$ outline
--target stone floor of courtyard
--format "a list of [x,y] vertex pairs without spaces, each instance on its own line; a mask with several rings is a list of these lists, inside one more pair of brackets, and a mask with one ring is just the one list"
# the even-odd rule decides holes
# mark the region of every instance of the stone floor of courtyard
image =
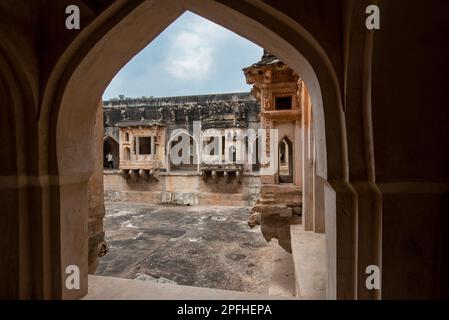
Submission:
[[291,255],[279,247],[275,241],[266,242],[258,227],[251,230],[247,224],[250,207],[186,206],[159,205],[117,202],[107,202],[104,224],[109,251],[99,262],[96,275],[108,276],[162,283],[240,291],[290,297],[294,295],[294,269]]

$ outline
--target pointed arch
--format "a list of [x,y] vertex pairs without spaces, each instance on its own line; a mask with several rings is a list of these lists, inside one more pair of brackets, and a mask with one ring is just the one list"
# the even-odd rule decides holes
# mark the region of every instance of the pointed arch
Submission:
[[[88,143],[94,124],[93,119],[103,92],[113,77],[129,60],[149,43],[172,22],[184,12],[189,10],[229,29],[263,47],[277,56],[302,77],[309,90],[313,108],[316,142],[316,166],[317,176],[337,187],[349,195],[346,131],[339,84],[336,73],[325,51],[314,37],[301,25],[272,7],[261,2],[239,1],[167,0],[161,1],[149,0],[127,1],[115,2],[78,34],[58,61],[43,93],[42,104],[44,108],[40,116],[44,119],[49,119],[50,136],[49,147],[49,172],[57,176],[59,183],[52,191],[52,201],[60,205],[55,207],[59,230],[54,233],[60,235],[59,244],[71,252],[72,262],[79,264],[82,270],[87,270],[87,244],[75,246],[71,239],[85,232],[83,213],[88,210],[83,201],[88,178],[93,171],[92,158],[93,149]],[[336,216],[334,189],[327,183],[330,199],[333,203],[326,214],[332,223],[326,223],[326,233],[330,230],[328,242],[330,284],[336,284]],[[75,293],[61,288],[61,297],[72,298],[83,295],[87,289],[87,274],[82,271],[82,289]],[[347,287],[351,287],[352,280],[344,275],[338,282],[348,281]],[[60,265],[70,264],[66,256],[61,255]],[[328,291],[331,298],[336,296],[336,285]],[[346,258],[344,265],[350,267],[351,260]],[[80,215],[71,215],[70,212],[80,212]],[[77,197],[81,201],[72,201]]]
[[200,170],[200,150],[198,142],[195,136],[191,134],[185,129],[176,129],[172,134],[166,145],[166,155],[167,153],[166,162],[166,168],[167,172],[170,172],[172,163],[171,159],[172,143],[177,139],[183,135],[187,136],[191,139],[192,143],[190,151],[190,163],[196,165],[197,172],[201,171]]
[[279,142],[278,151],[278,171],[279,183],[293,183],[293,157],[294,153],[292,141],[287,136],[283,136]]

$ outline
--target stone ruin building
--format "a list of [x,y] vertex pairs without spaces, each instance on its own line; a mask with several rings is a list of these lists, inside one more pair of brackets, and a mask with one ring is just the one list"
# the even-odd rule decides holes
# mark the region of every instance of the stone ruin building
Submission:
[[[111,150],[115,152],[115,171],[105,171],[105,189],[106,197],[111,200],[182,204],[187,205],[211,204],[234,205],[246,205],[254,203],[259,193],[260,183],[257,163],[250,165],[244,160],[245,150],[248,145],[248,139],[241,139],[238,134],[239,130],[252,129],[256,130],[260,127],[259,105],[250,93],[231,93],[227,94],[124,100],[113,100],[104,102],[104,125],[105,129],[104,150],[105,154]],[[182,158],[178,162],[172,161],[174,157],[170,152],[176,152]],[[184,150],[180,144],[184,142]]]
[[[115,157],[114,170],[107,170],[104,175],[106,200],[115,201],[129,201],[191,205],[209,204],[222,205],[253,205],[248,224],[252,227],[261,223],[263,234],[268,241],[275,237],[284,249],[291,251],[290,225],[301,223],[302,190],[301,185],[302,173],[301,113],[304,106],[310,106],[310,99],[301,79],[293,70],[273,55],[264,51],[261,60],[243,70],[247,83],[253,85],[252,93],[234,93],[210,95],[155,98],[125,99],[115,99],[104,102],[104,155],[111,151]],[[179,156],[177,161],[172,158],[174,153]]]
[[[278,155],[277,160],[277,170],[267,170],[267,164],[263,164],[261,168],[261,193],[250,219],[250,225],[260,223],[262,227],[262,232],[266,239],[277,238],[281,246],[291,252],[290,225],[300,223],[301,207],[302,203],[301,188],[302,163],[301,154],[301,108],[309,98],[301,79],[292,69],[273,55],[265,51],[260,61],[243,70],[248,84],[253,84],[252,92],[261,106],[261,111],[260,115],[262,128],[266,129],[266,150],[267,156],[273,153]],[[270,129],[276,129],[278,134],[270,137]],[[277,146],[277,150],[269,150],[273,145]],[[276,139],[274,143],[270,143],[270,139]]]
[[[226,1],[169,0],[159,1],[129,0],[77,0],[81,18],[81,30],[64,29],[65,9],[75,3],[67,0],[51,1],[0,1],[0,44],[1,58],[0,95],[3,101],[0,111],[0,168],[2,219],[0,226],[0,297],[10,299],[69,299],[92,298],[91,294],[106,286],[95,276],[89,275],[101,250],[104,209],[103,184],[103,154],[97,154],[103,144],[103,111],[99,102],[108,84],[125,64],[186,11],[194,12],[270,50],[293,69],[305,82],[313,103],[313,114],[308,99],[300,98],[301,139],[290,140],[293,150],[301,150],[301,225],[291,225],[292,255],[295,265],[295,283],[300,288],[301,298],[313,298],[314,276],[320,267],[325,275],[326,299],[440,299],[449,297],[449,109],[447,103],[449,60],[448,1],[435,1],[430,5],[410,5],[410,1],[344,1],[340,0]],[[262,191],[266,182],[256,176],[243,176],[241,185],[231,178],[228,185],[216,170],[216,180],[193,179],[187,171],[183,177],[180,170],[175,183],[161,169],[146,181],[137,173],[136,180],[126,180],[119,174],[105,176],[121,193],[106,190],[108,197],[119,197],[123,200],[143,197],[144,192],[158,192],[153,198],[184,202],[177,185],[187,184],[203,195],[202,202],[218,199],[248,203],[248,194],[239,194],[247,179],[254,179],[254,200],[262,193],[256,190],[257,180]],[[103,279],[120,297],[149,298],[140,290],[125,290],[127,285],[113,285],[113,279]],[[66,288],[66,267],[79,265],[79,291]],[[365,10],[375,4],[380,10],[380,29],[367,29],[366,22],[372,17]],[[376,266],[380,286],[373,289],[366,286],[368,266]],[[210,298],[209,291],[188,287],[189,296],[178,290],[174,298],[197,297]],[[112,152],[119,152],[119,136],[106,136]],[[255,209],[254,221],[260,220],[263,229],[269,215]],[[303,239],[319,242],[321,249],[313,254]],[[166,296],[167,290],[159,289],[154,296]],[[219,193],[225,184],[229,193]],[[255,85],[264,86],[263,77]],[[232,195],[229,186],[238,187]],[[297,183],[293,167],[293,186]],[[115,170],[120,174],[118,161]]]

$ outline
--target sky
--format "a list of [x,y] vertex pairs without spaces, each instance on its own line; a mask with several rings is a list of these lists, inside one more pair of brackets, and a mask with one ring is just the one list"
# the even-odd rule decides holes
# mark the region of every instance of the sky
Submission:
[[175,21],[155,39],[123,67],[110,83],[103,95],[104,100],[115,98],[122,94],[128,97],[135,98],[145,96],[160,97],[249,91],[251,87],[246,84],[242,69],[260,60],[263,52],[262,48],[232,32],[210,21],[190,12],[186,12]]

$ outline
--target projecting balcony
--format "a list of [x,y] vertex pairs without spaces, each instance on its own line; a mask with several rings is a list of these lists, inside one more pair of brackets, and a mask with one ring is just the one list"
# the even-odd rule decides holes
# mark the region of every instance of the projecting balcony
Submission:
[[285,121],[300,120],[301,118],[301,111],[298,109],[294,109],[292,110],[278,110],[266,111],[262,112],[262,114],[273,121]]

